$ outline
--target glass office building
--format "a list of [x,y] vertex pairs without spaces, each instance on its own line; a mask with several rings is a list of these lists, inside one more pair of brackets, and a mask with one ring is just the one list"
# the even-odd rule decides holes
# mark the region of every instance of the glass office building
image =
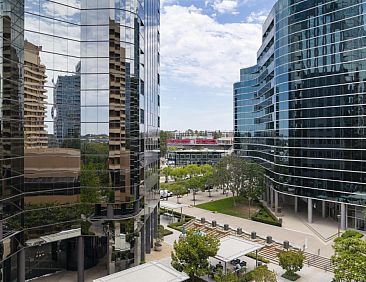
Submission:
[[366,94],[365,90],[366,72],[366,0],[304,0],[300,1],[286,0],[279,0],[274,6],[263,25],[262,44],[257,54],[257,65],[240,70],[240,82],[234,83],[234,125],[235,133],[234,150],[239,155],[258,162],[265,168],[268,181],[267,190],[264,197],[268,204],[277,212],[279,208],[292,206],[296,212],[300,209],[306,209],[308,216],[308,221],[312,223],[314,213],[339,220],[341,229],[352,228],[365,230],[364,211],[366,200]]
[[140,263],[151,250],[157,232],[159,193],[159,112],[160,104],[159,46],[160,4],[158,0],[0,0],[1,25],[0,56],[1,125],[0,130],[1,176],[0,205],[0,281],[20,281],[63,270],[75,271],[75,281],[84,281],[84,270],[93,267],[103,265],[100,276],[119,271]]

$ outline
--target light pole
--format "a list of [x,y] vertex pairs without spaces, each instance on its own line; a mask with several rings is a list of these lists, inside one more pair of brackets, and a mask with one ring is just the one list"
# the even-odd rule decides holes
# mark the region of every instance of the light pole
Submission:
[[196,191],[194,187],[193,192],[193,199],[194,205],[195,207],[195,203],[196,199],[195,200]]
[[340,237],[340,217],[341,217],[339,213],[337,216],[338,225],[337,223],[338,231],[338,237]]

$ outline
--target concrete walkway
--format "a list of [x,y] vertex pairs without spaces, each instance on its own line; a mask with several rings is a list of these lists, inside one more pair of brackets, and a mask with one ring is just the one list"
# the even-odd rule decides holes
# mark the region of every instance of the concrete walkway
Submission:
[[[304,266],[304,267],[298,274],[302,277],[296,281],[301,282],[307,282],[316,281],[327,282],[331,282],[333,278],[333,273],[323,271],[320,269],[313,267]],[[290,281],[280,277],[285,272],[280,266],[272,263],[267,264],[268,268],[276,273],[277,279],[278,282],[286,282]],[[173,231],[173,234],[169,235],[164,238],[165,244],[172,246],[174,241],[179,239],[180,232],[167,228]],[[245,260],[247,262],[248,270],[249,271],[255,268],[255,260],[247,257],[242,257],[241,260]],[[160,257],[159,262],[160,262],[168,267],[172,267],[171,264],[171,259],[170,255],[165,257]],[[206,276],[202,277],[209,282],[213,282],[213,280]],[[166,225],[166,223],[163,219],[162,225]],[[189,210],[198,210],[200,209],[192,208]],[[166,247],[169,249],[172,247]]]
[[[272,236],[273,239],[279,242],[287,240],[294,246],[303,249],[304,245],[307,252],[330,258],[333,254],[332,244],[332,240],[326,242],[317,236],[296,216],[289,216],[290,213],[284,212],[283,223],[283,227],[278,227],[232,216],[213,212],[190,206],[183,208],[183,213],[199,218],[203,217],[209,221],[216,220],[218,224],[229,224],[229,226],[235,229],[240,226],[245,232],[250,233],[254,230],[260,237]],[[220,192],[212,192],[212,198],[208,197],[208,192],[199,192],[196,196],[197,202],[202,203],[227,197]],[[180,198],[180,203],[188,204],[192,204],[192,194]],[[334,234],[334,225],[329,226],[330,232]],[[314,225],[318,224],[318,228],[321,227],[318,221],[314,221]],[[170,198],[169,201],[176,202],[176,198]],[[329,228],[326,224],[324,228]]]

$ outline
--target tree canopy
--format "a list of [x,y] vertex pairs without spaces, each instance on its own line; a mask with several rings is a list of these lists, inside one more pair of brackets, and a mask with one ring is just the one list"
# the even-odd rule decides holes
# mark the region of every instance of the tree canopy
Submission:
[[196,231],[188,231],[186,237],[174,242],[173,251],[171,255],[172,259],[171,263],[174,268],[179,271],[183,271],[194,281],[195,277],[200,277],[209,273],[209,257],[214,257],[217,253],[219,249],[220,240],[208,234],[203,234]]
[[264,190],[264,171],[257,163],[251,162],[243,158],[234,155],[223,157],[213,169],[213,176],[212,178],[215,185],[223,189],[223,192],[227,190],[231,190],[233,197],[238,196],[242,196],[249,199],[249,205],[252,200],[258,199]]
[[305,257],[302,251],[289,250],[287,251],[281,251],[278,255],[279,261],[279,265],[285,270],[287,275],[292,276],[296,275],[296,272],[300,271],[302,269],[305,258]]
[[351,234],[346,231],[343,236],[336,239],[333,246],[335,253],[332,257],[332,261],[334,268],[335,281],[344,281],[348,282],[359,281],[365,281],[366,273],[366,243],[359,235],[355,233]]

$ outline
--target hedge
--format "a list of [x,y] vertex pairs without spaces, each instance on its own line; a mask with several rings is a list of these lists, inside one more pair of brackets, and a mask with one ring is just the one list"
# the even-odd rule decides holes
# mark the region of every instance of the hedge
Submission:
[[169,224],[168,227],[176,230],[181,232],[182,231],[181,227],[186,223],[187,223],[192,219],[187,219],[187,217],[184,221],[180,221],[173,223]]
[[[269,263],[270,261],[262,256],[258,255],[258,261],[260,261],[264,263]],[[254,253],[250,253],[245,256],[249,257],[253,259],[256,259],[256,254]]]
[[348,230],[344,232],[341,236],[343,238],[352,238],[359,239],[363,237],[363,234],[355,230]]
[[[163,213],[169,212],[170,214],[172,213],[175,217],[179,218],[181,217],[181,213],[174,211],[172,212],[171,210],[167,210],[163,208],[160,208],[160,215],[165,214]],[[190,220],[196,218],[194,217],[189,215],[183,214],[182,215],[183,217]]]
[[251,220],[258,222],[259,222],[276,226],[281,227],[282,227],[282,223],[275,217],[272,214],[266,207],[262,206],[260,210],[254,215],[251,218]]

